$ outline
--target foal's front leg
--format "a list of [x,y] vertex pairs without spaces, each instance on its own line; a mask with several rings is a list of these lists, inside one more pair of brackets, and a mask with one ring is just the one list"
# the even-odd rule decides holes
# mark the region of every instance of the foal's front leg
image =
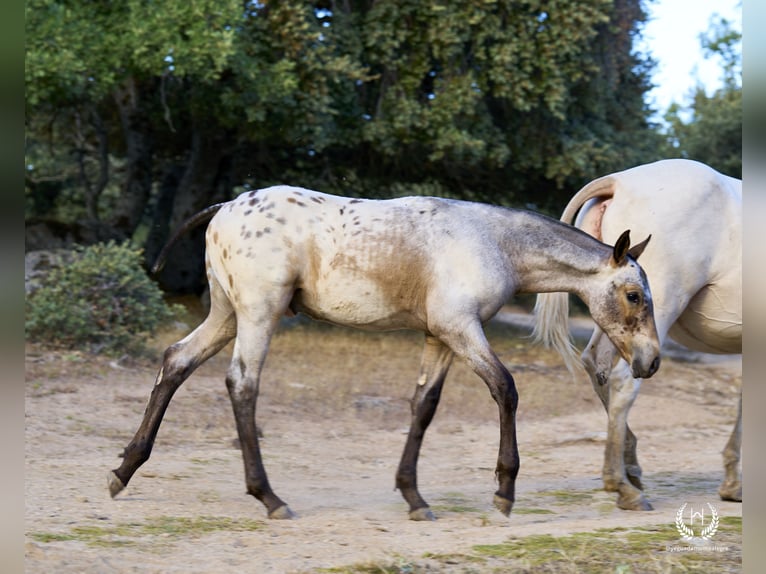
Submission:
[[421,496],[417,487],[417,462],[424,435],[436,411],[445,379],[453,358],[453,352],[436,338],[427,335],[421,362],[420,375],[411,404],[411,424],[406,443],[396,475],[396,486],[410,506],[409,516],[413,520],[434,520],[435,518],[427,503]]
[[461,357],[486,384],[499,409],[500,431],[500,441],[496,472],[498,487],[493,500],[494,504],[504,515],[509,516],[515,500],[515,483],[520,464],[516,433],[516,422],[515,417],[518,401],[518,395],[513,378],[509,372],[491,349],[480,322],[478,320],[457,332],[451,332],[443,337],[457,355]]

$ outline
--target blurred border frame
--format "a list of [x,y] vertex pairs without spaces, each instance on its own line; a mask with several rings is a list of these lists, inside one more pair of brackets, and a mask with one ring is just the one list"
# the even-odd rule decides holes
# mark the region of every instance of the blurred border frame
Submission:
[[763,33],[763,26],[766,22],[766,5],[760,0],[743,0],[743,194],[744,220],[743,265],[744,346],[743,355],[743,572],[762,572],[766,557],[766,546],[762,543],[766,536],[766,491],[762,488],[766,481],[766,459],[761,442],[766,433],[766,419],[762,410],[766,407],[766,355],[763,350],[766,339],[766,271],[763,249],[766,244],[766,128],[766,68],[763,64],[763,58],[766,53],[766,37]]
[[25,424],[24,393],[24,285],[23,273],[24,253],[24,146],[25,112],[24,67],[25,3],[14,1],[3,4],[0,22],[0,76],[3,80],[0,92],[0,166],[2,207],[0,213],[0,359],[2,378],[0,382],[0,420],[4,449],[4,471],[0,480],[3,513],[0,519],[0,554],[5,572],[24,572],[24,432]]
[[[0,93],[0,168],[3,207],[0,211],[0,318],[0,360],[3,367],[0,383],[0,421],[5,449],[5,471],[1,477],[3,514],[0,520],[0,554],[5,572],[20,572],[24,571],[24,445],[24,298],[23,275],[24,243],[24,51],[24,4],[15,1],[4,3],[0,23],[0,76],[4,80]],[[743,402],[744,416],[743,461],[743,572],[761,572],[766,559],[766,490],[766,460],[762,448],[763,438],[766,434],[766,418],[762,410],[766,407],[766,354],[763,347],[766,340],[766,272],[763,248],[766,243],[766,67],[762,64],[766,51],[766,36],[762,31],[766,21],[766,4],[761,0],[743,0],[743,145],[744,232],[743,299],[745,322],[743,365]]]

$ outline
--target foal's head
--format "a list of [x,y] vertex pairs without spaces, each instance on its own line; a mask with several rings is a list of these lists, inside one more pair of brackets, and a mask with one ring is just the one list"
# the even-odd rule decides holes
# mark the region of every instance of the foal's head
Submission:
[[653,304],[648,281],[643,270],[636,261],[651,237],[630,248],[629,231],[625,231],[615,244],[609,263],[604,270],[605,279],[595,293],[590,297],[589,305],[592,317],[603,330],[629,365],[635,378],[649,378],[658,370],[660,362],[660,347],[654,319]]

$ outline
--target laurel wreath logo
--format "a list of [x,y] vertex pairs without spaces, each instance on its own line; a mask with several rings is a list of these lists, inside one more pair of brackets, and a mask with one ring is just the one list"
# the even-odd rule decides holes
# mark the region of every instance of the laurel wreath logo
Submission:
[[[695,536],[693,530],[684,523],[683,518],[683,512],[688,503],[684,503],[679,509],[676,515],[675,525],[682,539],[687,540],[692,540]],[[711,520],[708,525],[701,530],[700,534],[700,538],[707,540],[710,540],[715,534],[719,526],[719,517],[715,508],[709,503],[707,503],[712,515]]]

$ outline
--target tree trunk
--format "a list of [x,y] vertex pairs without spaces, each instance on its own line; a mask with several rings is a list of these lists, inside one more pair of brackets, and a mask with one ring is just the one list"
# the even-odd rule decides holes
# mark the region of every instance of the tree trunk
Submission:
[[[227,134],[212,135],[195,128],[193,133],[190,154],[184,170],[172,199],[172,208],[165,232],[161,221],[155,222],[152,250],[157,249],[157,238],[163,235],[169,237],[179,228],[186,219],[213,203],[229,199],[231,195],[230,158],[226,148]],[[187,232],[174,246],[158,278],[160,285],[164,290],[177,293],[184,292],[200,293],[205,289],[204,249],[204,239],[205,225]],[[165,211],[170,197],[160,198],[165,205]],[[158,218],[164,216],[161,211],[157,211]]]
[[110,223],[116,230],[126,237],[131,237],[141,221],[152,189],[152,176],[154,145],[149,111],[144,104],[142,90],[131,77],[119,88],[115,91],[114,97],[116,102],[125,139],[127,163],[125,179],[122,192],[116,203]]

